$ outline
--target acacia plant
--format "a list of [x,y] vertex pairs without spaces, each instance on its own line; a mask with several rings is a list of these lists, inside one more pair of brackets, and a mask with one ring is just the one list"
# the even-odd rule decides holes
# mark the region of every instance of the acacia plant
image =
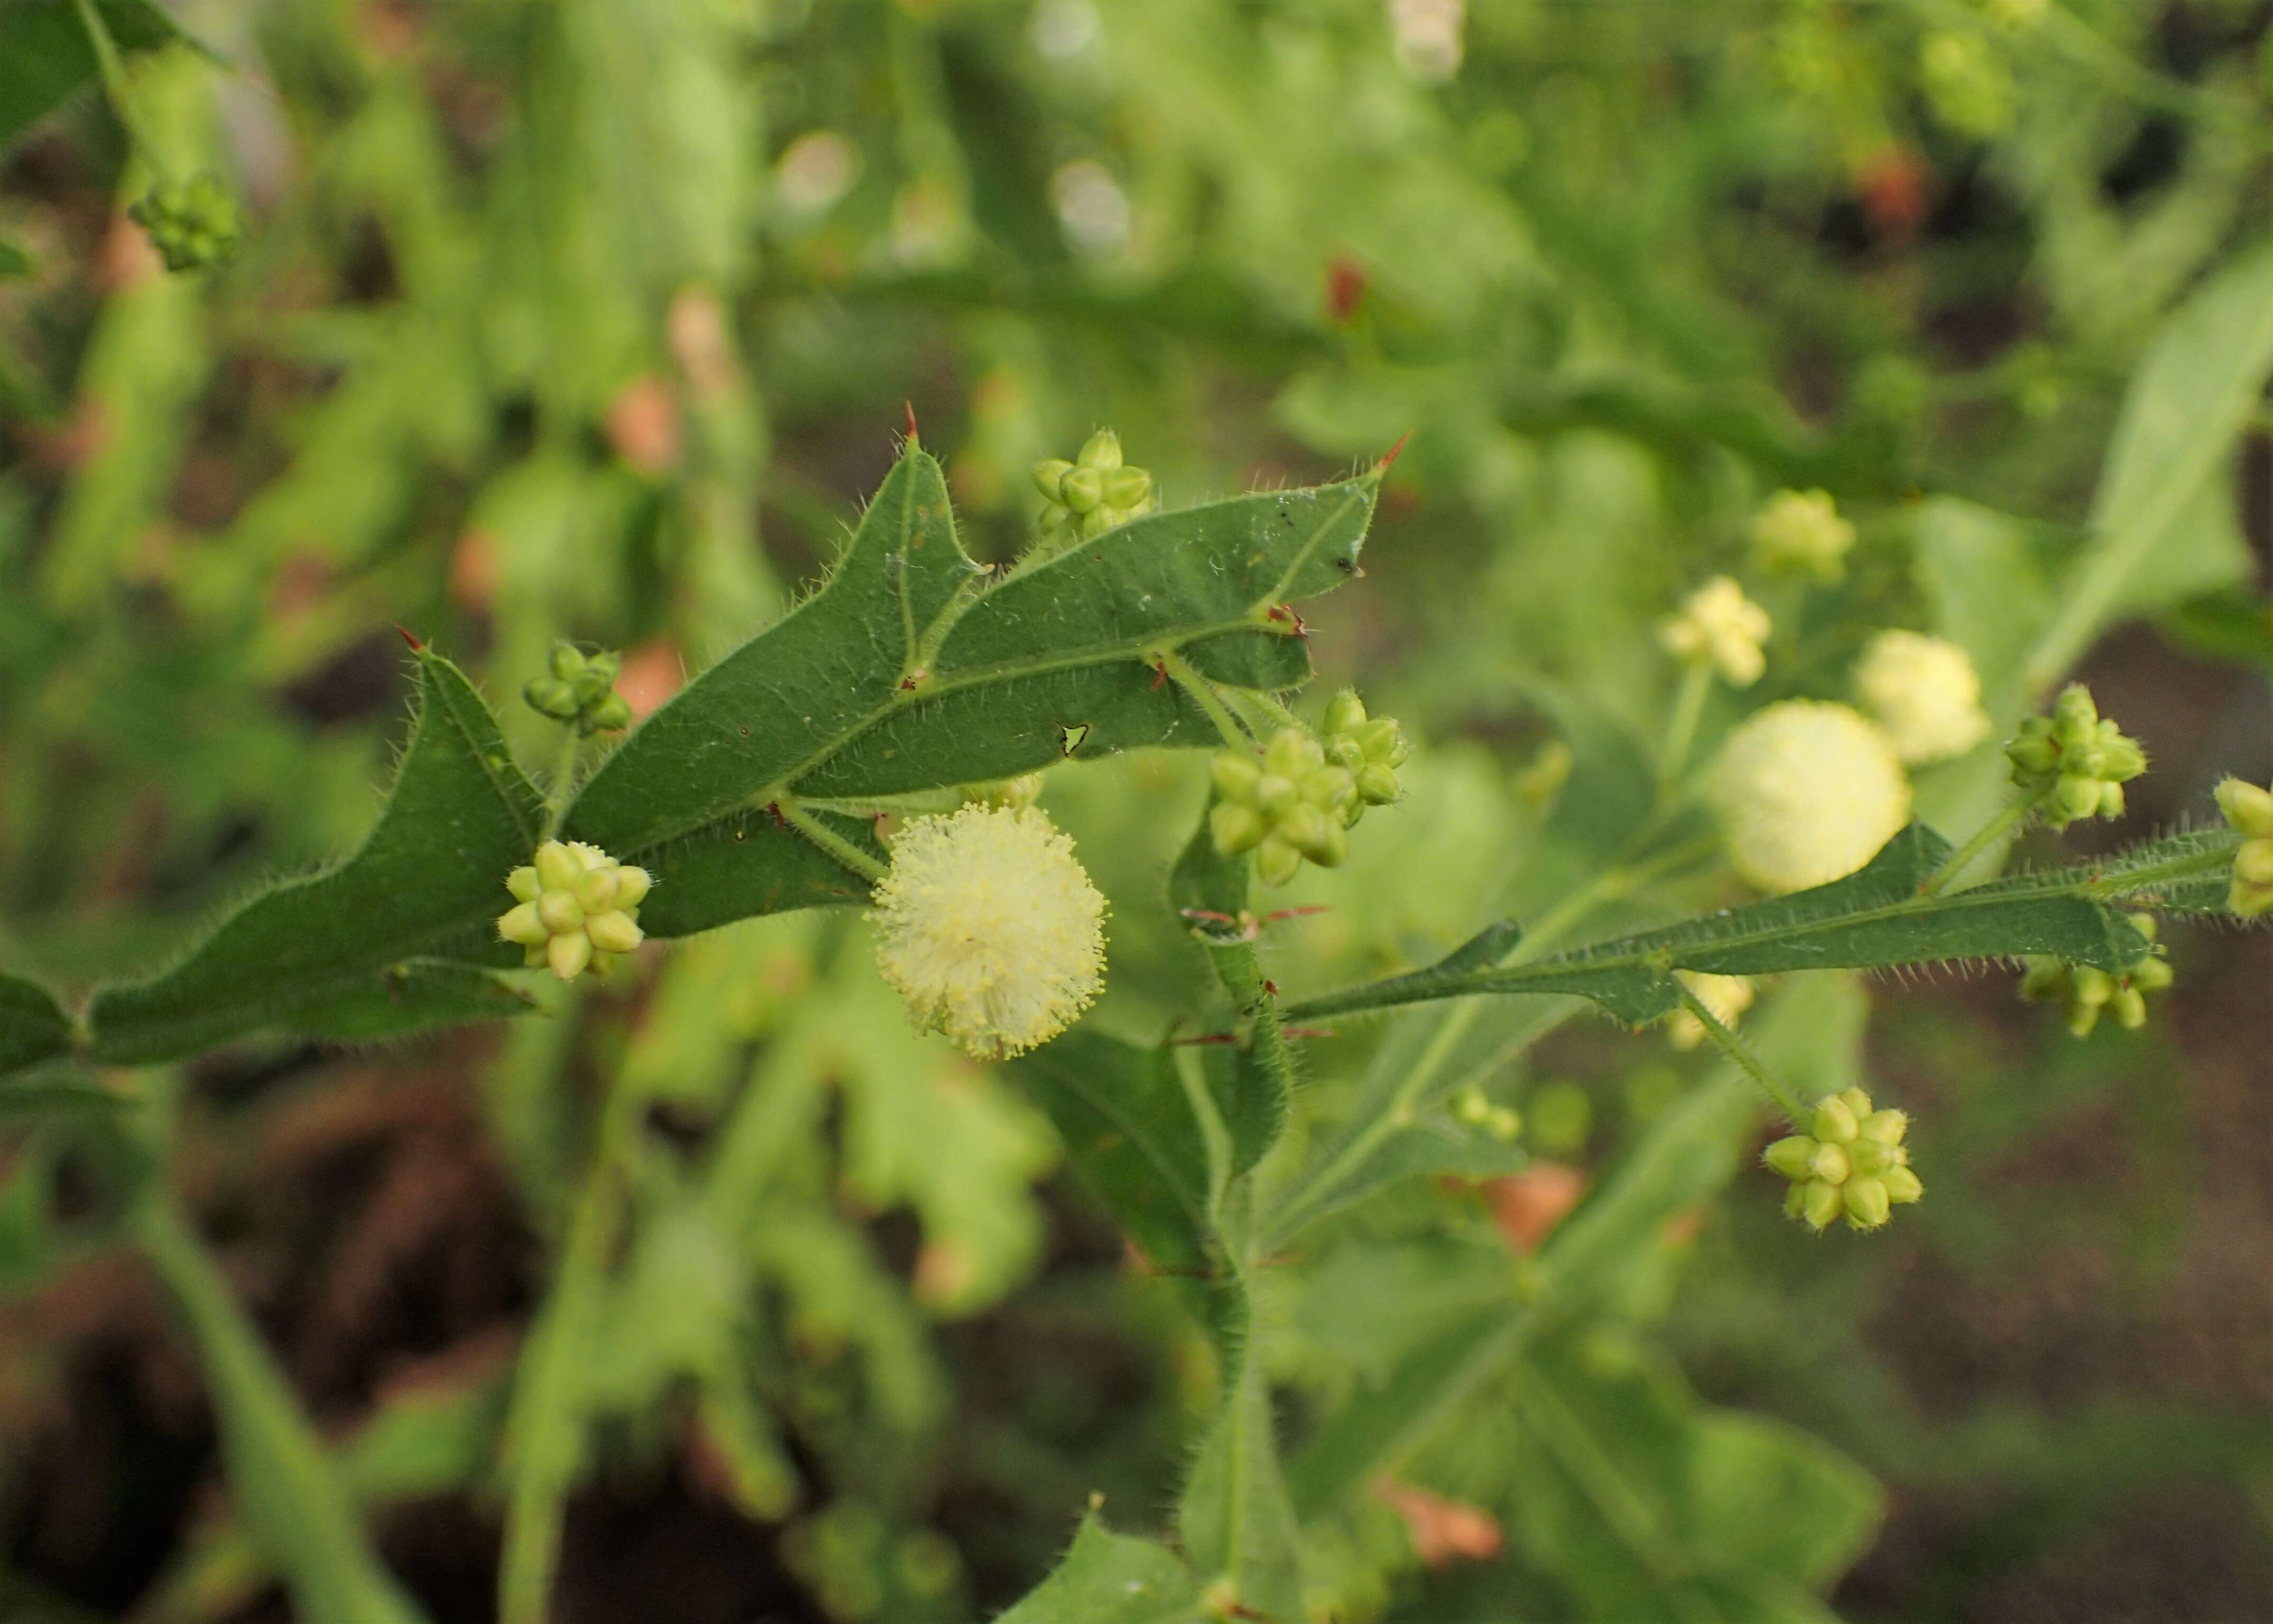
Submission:
[[[1522,1159],[1489,1116],[1452,1097],[1441,1053],[1483,1000],[1575,997],[1630,1028],[1673,1019],[1715,1047],[1787,1127],[1766,1154],[1805,1223],[1874,1229],[1932,1177],[1909,1163],[1903,1113],[1851,1086],[1815,1097],[1789,1084],[1733,1028],[1753,978],[2028,957],[2072,999],[2134,1016],[2157,958],[2152,915],[2262,910],[2263,792],[2228,791],[2233,828],[2179,834],[2110,859],[1984,880],[1974,862],[2031,814],[2056,824],[2112,811],[2145,759],[2079,688],[2013,741],[2013,798],[1962,846],[1912,822],[1892,738],[1842,706],[1789,701],[1757,711],[1705,765],[1685,761],[1701,673],[1749,683],[1764,627],[1733,583],[1721,582],[1668,628],[1667,646],[1690,661],[1655,802],[1614,869],[1629,889],[1727,851],[1778,896],[1606,940],[1572,939],[1583,911],[1494,923],[1436,964],[1354,987],[1280,989],[1259,951],[1275,919],[1256,888],[1347,857],[1365,811],[1401,799],[1402,733],[1345,691],[1311,727],[1292,707],[1311,670],[1302,603],[1352,580],[1388,462],[1319,488],[1257,492],[1055,536],[1007,568],[982,568],[960,545],[941,468],[912,434],[821,588],[689,684],[580,775],[586,718],[608,711],[612,664],[566,650],[528,695],[561,724],[559,758],[542,782],[514,760],[487,700],[446,656],[406,632],[417,675],[417,720],[377,826],[354,856],[246,900],[171,967],[66,1005],[30,980],[7,980],[0,1052],[11,1071],[75,1058],[110,1066],[179,1060],[257,1033],[360,1043],[530,1010],[530,981],[603,974],[646,939],[688,937],[753,915],[875,904],[879,964],[917,1019],[982,1057],[1007,1056],[1148,1267],[1179,1282],[1218,1353],[1217,1410],[1194,1454],[1168,1546],[1085,1523],[1061,1571],[1012,1614],[1020,1620],[1303,1615],[1297,1528],[1362,1482],[1496,1361],[1544,1337],[1600,1286],[1603,1248],[1662,1206],[1609,1186],[1528,1265],[1514,1298],[1452,1325],[1392,1383],[1324,1417],[1289,1474],[1253,1337],[1259,1275],[1324,1218],[1405,1179],[1507,1171]],[[1212,967],[1219,996],[1150,1038],[1074,1026],[1104,974],[1101,898],[1022,778],[1145,747],[1212,751],[1210,790],[1166,895],[1114,898],[1117,912],[1171,908]],[[228,1394],[222,1421],[253,1522],[317,1528],[274,1541],[311,1617],[403,1617],[403,1603],[315,1465],[317,1447],[279,1392],[155,1178],[145,1177],[130,1220],[181,1297]],[[1293,1156],[1281,1146],[1303,1080],[1299,1048],[1353,1018],[1449,1004],[1332,1127]],[[506,1615],[541,1614],[559,1503],[536,1493],[508,1524]],[[559,1304],[522,1366],[533,1391],[560,1358]],[[1684,1109],[1729,1112],[1725,1089]]]

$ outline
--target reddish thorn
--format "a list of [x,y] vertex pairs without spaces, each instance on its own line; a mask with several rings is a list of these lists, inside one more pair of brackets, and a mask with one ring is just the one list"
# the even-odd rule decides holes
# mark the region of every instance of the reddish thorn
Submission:
[[919,436],[916,417],[912,406],[911,400],[904,401],[909,440],[911,446],[919,443]]
[[1155,677],[1150,687],[1150,691],[1157,691],[1164,686],[1168,677],[1164,658],[1154,661]]
[[1234,1034],[1222,1033],[1201,1034],[1171,1040],[1171,1046],[1195,1046],[1232,1044],[1237,1041]]
[[1330,1039],[1338,1036],[1338,1032],[1333,1029],[1287,1026],[1281,1027],[1281,1037],[1299,1040]]
[[1304,917],[1328,913],[1331,909],[1331,905],[1306,905],[1275,911],[1263,916],[1264,922],[1275,922],[1288,919]]
[[1239,922],[1233,915],[1215,911],[1204,909],[1188,908],[1178,911],[1182,918],[1231,925]]
[[781,811],[776,801],[769,801],[763,808],[774,820],[780,830],[786,832],[791,827],[788,820]]
[[408,628],[397,623],[394,628],[414,652],[423,652],[427,645]]
[[1279,990],[1275,982],[1266,977],[1263,984],[1264,990],[1267,996],[1278,996]]
[[1413,431],[1407,430],[1377,465],[1376,470],[1377,475],[1385,475],[1401,453],[1412,435]]

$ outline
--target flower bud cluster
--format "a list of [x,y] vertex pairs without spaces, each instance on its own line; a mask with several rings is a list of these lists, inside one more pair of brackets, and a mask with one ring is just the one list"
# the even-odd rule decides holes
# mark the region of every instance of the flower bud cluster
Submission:
[[1157,494],[1152,475],[1143,469],[1125,464],[1120,440],[1111,429],[1099,429],[1084,444],[1073,462],[1053,458],[1035,464],[1033,480],[1047,503],[1040,523],[1044,539],[1061,542],[1090,539],[1157,506]]
[[2043,816],[2056,830],[2084,817],[2116,818],[2123,814],[2126,800],[2120,786],[2145,772],[2148,760],[2142,748],[2112,720],[2100,718],[2088,688],[2076,683],[2062,692],[2051,716],[2029,718],[2006,749],[2015,785],[2043,796]]
[[1899,1109],[1874,1109],[1867,1094],[1857,1086],[1821,1100],[1812,1112],[1807,1132],[1781,1139],[1767,1147],[1762,1159],[1770,1169],[1791,1181],[1785,1211],[1819,1232],[1842,1215],[1852,1229],[1868,1230],[1886,1223],[1892,1206],[1918,1201],[1924,1192],[1903,1145],[1909,1117]]
[[1470,1085],[1453,1101],[1452,1114],[1463,1124],[1478,1129],[1498,1141],[1512,1143],[1521,1134],[1523,1116],[1514,1108],[1494,1102],[1480,1086]]
[[596,847],[583,843],[548,840],[536,849],[531,864],[513,869],[506,883],[518,904],[498,920],[499,936],[524,947],[528,966],[547,966],[563,981],[573,980],[588,968],[604,976],[620,956],[635,949],[644,938],[636,921],[639,906],[651,885],[650,876],[643,868],[619,864]]
[[184,181],[159,181],[127,208],[130,218],[142,227],[169,271],[177,273],[228,264],[236,255],[242,234],[235,201],[213,176],[201,174]]
[[1748,688],[1764,673],[1766,663],[1762,645],[1773,631],[1769,615],[1762,607],[1745,598],[1738,583],[1729,576],[1715,576],[1690,596],[1677,614],[1665,622],[1660,631],[1664,647],[1686,662],[1711,664],[1732,687]]
[[1752,530],[1755,560],[1768,573],[1810,575],[1825,582],[1837,582],[1844,573],[1844,557],[1856,542],[1854,525],[1839,515],[1830,493],[1819,489],[1806,492],[1779,491],[1754,516]]
[[2245,837],[2235,855],[2227,906],[2235,914],[2253,918],[2273,911],[2273,791],[2234,778],[2222,781],[2217,791],[2217,801],[2229,824]]
[[[2174,975],[2166,959],[2150,945],[2148,954],[2116,973],[2048,957],[2029,956],[2020,992],[2029,1002],[2059,1002],[2065,1005],[2068,1030],[2079,1039],[2089,1035],[2104,1012],[2112,1010],[2120,1026],[2133,1031],[2143,1026],[2148,1013],[2143,994],[2170,987]],[[2151,914],[2142,913],[2130,914],[2130,922],[2153,944],[2157,922]]]
[[1328,704],[1322,739],[1292,726],[1277,731],[1260,756],[1228,749],[1217,751],[1211,766],[1218,800],[1209,816],[1215,848],[1227,857],[1254,850],[1257,873],[1266,884],[1280,885],[1294,878],[1304,857],[1326,868],[1339,865],[1347,853],[1347,831],[1359,821],[1367,807],[1394,802],[1403,793],[1396,769],[1409,756],[1409,746],[1394,718],[1369,718],[1356,694],[1346,690]]
[[550,655],[548,676],[532,680],[524,687],[523,699],[531,708],[558,721],[574,724],[581,736],[627,727],[634,718],[627,702],[612,689],[620,669],[620,656],[612,650],[587,655],[567,642],[556,642]]

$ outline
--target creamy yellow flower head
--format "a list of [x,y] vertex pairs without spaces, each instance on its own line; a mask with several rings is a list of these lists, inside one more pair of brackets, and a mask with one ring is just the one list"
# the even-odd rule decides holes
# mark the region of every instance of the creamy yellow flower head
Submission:
[[[1684,970],[1674,974],[1724,1027],[1734,1028],[1756,998],[1755,988],[1749,978]],[[1676,1011],[1667,1022],[1667,1034],[1675,1049],[1694,1049],[1707,1035],[1704,1024],[1686,1007]]]
[[938,1031],[974,1056],[994,1059],[1024,1052],[1061,1032],[1092,1002],[1102,982],[1104,900],[1076,857],[1070,842],[1039,809],[971,803],[951,814],[911,821],[894,840],[891,868],[874,894],[877,959],[885,980],[902,996],[919,1026]]
[[1764,890],[1783,892],[1828,883],[1861,868],[1908,821],[1912,793],[1894,745],[1881,729],[1846,705],[1796,699],[1770,705],[1750,718],[1728,736],[1714,770],[1710,793],[1731,861],[1743,876]]
[[1687,598],[1680,613],[1664,623],[1660,632],[1665,648],[1686,661],[1709,661],[1733,687],[1747,688],[1759,678],[1766,666],[1761,645],[1770,635],[1773,627],[1767,611],[1745,598],[1739,585],[1729,576],[1715,576]]
[[1961,756],[1987,739],[1992,724],[1981,705],[1981,681],[1966,650],[1952,642],[1898,628],[1879,633],[1866,647],[1855,670],[1855,690],[1864,710],[1884,726],[1905,764],[1917,765]]
[[1804,492],[1787,490],[1775,493],[1755,516],[1752,528],[1755,558],[1759,567],[1771,572],[1810,575],[1823,581],[1837,581],[1844,573],[1844,558],[1857,538],[1853,525],[1838,514],[1833,497],[1820,489]]

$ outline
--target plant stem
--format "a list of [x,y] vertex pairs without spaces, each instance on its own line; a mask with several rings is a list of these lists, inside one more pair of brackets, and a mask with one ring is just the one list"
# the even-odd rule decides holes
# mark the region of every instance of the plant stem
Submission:
[[1931,896],[1940,892],[1991,846],[2021,824],[2044,802],[2049,790],[2014,801],[1995,816],[1922,883],[1919,893]]
[[1163,650],[1158,654],[1160,665],[1185,693],[1194,698],[1215,726],[1227,746],[1242,752],[1252,748],[1253,741],[1217,694],[1212,685],[1174,650]]
[[1795,1126],[1803,1126],[1809,1109],[1790,1088],[1774,1077],[1745,1043],[1718,1018],[1678,974],[1674,978],[1686,1008],[1703,1027],[1707,1036],[1761,1089]]
[[874,882],[881,882],[889,873],[888,866],[842,838],[808,812],[784,796],[769,804],[787,823],[842,865]]
[[1712,668],[1707,661],[1694,660],[1686,665],[1663,746],[1659,771],[1660,786],[1668,787],[1678,782],[1691,750],[1712,679]]
[[574,785],[575,772],[583,741],[573,724],[562,724],[563,741],[547,783],[545,836],[549,839],[557,837],[571,800]]

